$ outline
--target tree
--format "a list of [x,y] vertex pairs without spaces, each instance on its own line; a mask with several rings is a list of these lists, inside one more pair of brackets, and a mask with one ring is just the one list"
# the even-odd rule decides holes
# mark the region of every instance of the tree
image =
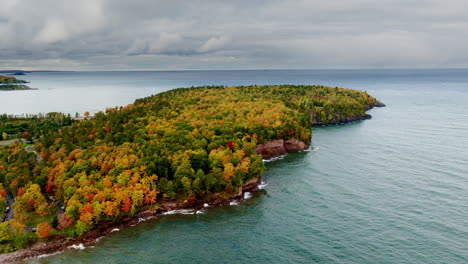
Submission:
[[51,230],[51,226],[46,222],[42,223],[39,223],[37,226],[36,234],[38,238],[45,238],[49,236]]
[[122,207],[122,211],[127,212],[129,212],[132,206],[132,202],[130,198],[126,198],[123,202]]
[[94,209],[92,204],[91,203],[87,203],[83,205],[80,210],[80,221],[81,221],[87,225],[93,224],[92,223],[92,221],[94,216],[93,211]]
[[69,217],[68,215],[64,213],[65,214],[60,214],[58,217],[58,229],[60,230],[64,230],[69,227],[73,224],[73,218]]
[[10,222],[8,221],[6,222],[0,223],[0,243],[2,243],[11,240],[12,236],[12,234],[10,230]]
[[189,177],[184,176],[181,180],[181,181],[183,188],[184,191],[186,195],[187,196],[189,197],[193,195],[193,194],[191,186],[192,183]]

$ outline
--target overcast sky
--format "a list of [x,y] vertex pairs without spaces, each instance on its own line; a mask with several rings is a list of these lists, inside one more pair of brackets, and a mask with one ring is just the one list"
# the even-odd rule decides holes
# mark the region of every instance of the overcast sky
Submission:
[[297,0],[211,0],[162,1],[148,0],[0,0],[0,69],[101,70],[172,70],[195,69],[261,69],[356,68],[429,68],[468,67],[468,0],[350,0],[335,1]]

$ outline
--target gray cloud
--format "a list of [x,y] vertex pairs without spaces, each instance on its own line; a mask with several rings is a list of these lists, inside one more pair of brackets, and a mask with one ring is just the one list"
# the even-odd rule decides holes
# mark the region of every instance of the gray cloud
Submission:
[[468,67],[468,55],[465,51],[468,43],[468,2],[460,0],[383,0],[379,1],[361,0],[333,1],[300,0],[216,1],[87,0],[74,1],[64,0],[2,0],[0,12],[0,68],[90,70],[163,69],[234,69],[257,68],[338,68],[425,67]]

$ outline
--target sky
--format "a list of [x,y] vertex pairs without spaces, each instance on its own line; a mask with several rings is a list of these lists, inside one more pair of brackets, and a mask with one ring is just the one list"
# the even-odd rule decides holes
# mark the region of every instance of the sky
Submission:
[[0,69],[49,70],[219,70],[242,69],[285,69],[424,68],[468,68],[468,0],[353,0],[332,1],[300,0],[188,0],[184,1],[124,0],[0,0]]

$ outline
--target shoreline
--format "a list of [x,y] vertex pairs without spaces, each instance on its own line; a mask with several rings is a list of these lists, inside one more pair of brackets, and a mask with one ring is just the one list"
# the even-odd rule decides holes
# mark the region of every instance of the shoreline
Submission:
[[[349,118],[347,117],[341,117],[340,119],[336,120],[326,121],[328,122],[323,122],[317,117],[316,116],[314,112],[310,112],[310,116],[312,128],[314,126],[323,126],[340,125],[354,122],[363,120],[367,120],[372,118],[372,115],[368,114],[367,113],[362,116]],[[379,101],[377,101],[377,103],[373,105],[369,105],[365,110],[366,112],[374,108],[379,107],[383,107],[387,106],[383,103]]]
[[46,257],[70,250],[75,249],[83,249],[88,246],[94,245],[99,242],[102,238],[122,228],[131,227],[145,221],[166,215],[173,214],[183,213],[183,210],[189,210],[194,212],[190,214],[195,214],[200,210],[206,207],[206,203],[211,207],[216,207],[237,205],[237,201],[244,201],[248,199],[244,198],[244,194],[254,192],[261,190],[260,185],[262,184],[261,177],[251,179],[239,188],[239,192],[229,198],[221,198],[214,194],[213,197],[218,197],[210,200],[201,200],[191,204],[172,201],[161,204],[159,209],[147,210],[138,213],[131,217],[125,217],[119,223],[107,222],[102,222],[94,228],[87,232],[81,236],[74,238],[69,238],[63,235],[58,235],[52,236],[46,241],[39,241],[28,247],[15,252],[0,254],[0,263],[20,263],[25,260],[37,258],[41,256]]

